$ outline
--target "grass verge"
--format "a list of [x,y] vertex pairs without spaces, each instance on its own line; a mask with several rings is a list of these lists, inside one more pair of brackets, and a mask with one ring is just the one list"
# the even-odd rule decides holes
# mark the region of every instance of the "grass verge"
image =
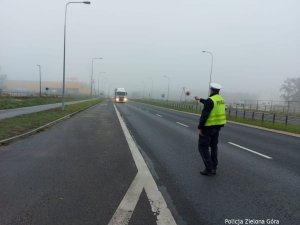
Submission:
[[294,125],[288,124],[286,127],[284,123],[277,122],[273,124],[273,123],[269,121],[265,121],[263,122],[258,120],[254,120],[246,118],[237,117],[233,116],[227,116],[227,120],[246,124],[253,125],[266,128],[272,129],[280,131],[283,131],[296,134],[300,134],[300,126],[298,125]]
[[72,105],[65,106],[65,110],[63,111],[59,108],[49,110],[40,112],[23,115],[11,118],[0,120],[0,140],[2,140],[15,136],[22,134],[37,128],[46,124],[73,113],[79,111],[86,109],[101,102],[103,100],[97,99],[93,100],[84,102]]
[[[33,106],[39,105],[43,105],[48,104],[57,103],[61,102],[61,97],[29,97],[31,98],[23,97],[15,98],[9,97],[11,98],[0,98],[0,110],[3,109],[8,109]],[[66,98],[65,101],[67,102],[72,101],[83,100],[87,98],[85,98]]]
[[[300,126],[298,125],[294,125],[288,124],[286,127],[284,123],[277,122],[273,124],[272,122],[266,121],[263,122],[259,120],[254,120],[246,118],[231,116],[229,117],[227,114],[227,120],[256,126],[261,127],[272,129],[280,131],[283,131],[296,134],[300,134]],[[200,114],[200,112],[195,112],[197,111],[188,108],[186,109],[179,108],[167,106],[163,104],[154,102],[139,100],[133,100],[137,102],[138,102],[152,105],[170,109],[174,109],[178,111]]]

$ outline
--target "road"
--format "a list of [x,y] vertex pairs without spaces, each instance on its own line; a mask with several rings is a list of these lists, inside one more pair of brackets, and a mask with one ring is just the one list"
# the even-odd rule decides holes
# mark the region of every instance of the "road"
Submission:
[[[44,224],[51,225],[120,224],[137,225],[168,224],[163,221],[175,219],[177,225],[208,225],[239,224],[235,221],[248,219],[261,220],[273,219],[279,221],[281,225],[296,225],[300,221],[299,212],[300,181],[299,176],[299,153],[300,139],[247,127],[231,124],[222,129],[220,140],[219,168],[215,177],[200,176],[199,172],[203,167],[197,148],[197,129],[198,116],[168,110],[133,102],[115,105],[123,120],[119,118],[111,102],[104,102],[34,135],[0,147],[0,225],[37,225]],[[123,119],[131,135],[125,132]],[[236,223],[224,223],[226,219],[231,221]],[[126,222],[119,223],[111,222],[121,220]],[[135,141],[129,140],[132,136]]]
[[[14,142],[6,146],[0,146],[0,225],[39,225],[43,224],[50,225],[107,225],[113,216],[126,192],[137,174],[137,169],[112,104],[103,103],[82,112],[44,131],[31,136]],[[144,190],[137,201],[137,208],[133,213],[129,225],[139,225],[146,218],[150,225],[156,222]]]
[[200,176],[199,171],[204,167],[197,149],[197,130],[198,116],[168,110],[132,102],[130,103],[117,105],[129,128],[154,174],[169,200],[168,203],[173,207],[173,214],[176,214],[177,220],[187,224],[225,224],[225,219],[239,219],[244,220],[248,219],[263,220],[272,219],[279,220],[281,224],[299,224],[300,218],[299,210],[300,182],[299,176],[300,168],[299,162],[300,158],[300,138],[288,136],[233,124],[228,124],[222,129],[219,142],[219,168],[215,177]]
[[[31,113],[43,111],[55,108],[61,107],[61,103],[55,103],[51,104],[41,105],[26,107],[16,108],[10,109],[0,110],[0,120],[2,119],[9,118],[25,114],[29,114]],[[88,100],[84,100],[68,102],[65,102],[65,105],[70,105],[79,103],[91,100],[89,98]]]

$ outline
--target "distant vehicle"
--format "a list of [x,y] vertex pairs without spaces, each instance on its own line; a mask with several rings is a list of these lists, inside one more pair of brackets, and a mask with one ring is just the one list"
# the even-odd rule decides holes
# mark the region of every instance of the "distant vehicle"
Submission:
[[125,91],[125,88],[116,88],[115,91],[115,95],[114,99],[116,103],[120,103],[122,102],[124,103],[128,101],[126,89]]

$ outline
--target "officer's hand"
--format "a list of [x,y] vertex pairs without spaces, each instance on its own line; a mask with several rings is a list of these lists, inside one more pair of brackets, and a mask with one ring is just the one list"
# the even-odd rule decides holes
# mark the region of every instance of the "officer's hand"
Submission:
[[197,99],[197,101],[200,100],[200,97],[196,96],[194,97],[196,101]]
[[198,129],[200,137],[201,136],[203,136],[203,133],[201,129]]

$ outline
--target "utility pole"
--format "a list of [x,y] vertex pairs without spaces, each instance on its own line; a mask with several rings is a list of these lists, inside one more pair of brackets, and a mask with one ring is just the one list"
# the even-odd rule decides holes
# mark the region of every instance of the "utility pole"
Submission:
[[41,65],[37,65],[39,68],[39,97],[41,97]]

